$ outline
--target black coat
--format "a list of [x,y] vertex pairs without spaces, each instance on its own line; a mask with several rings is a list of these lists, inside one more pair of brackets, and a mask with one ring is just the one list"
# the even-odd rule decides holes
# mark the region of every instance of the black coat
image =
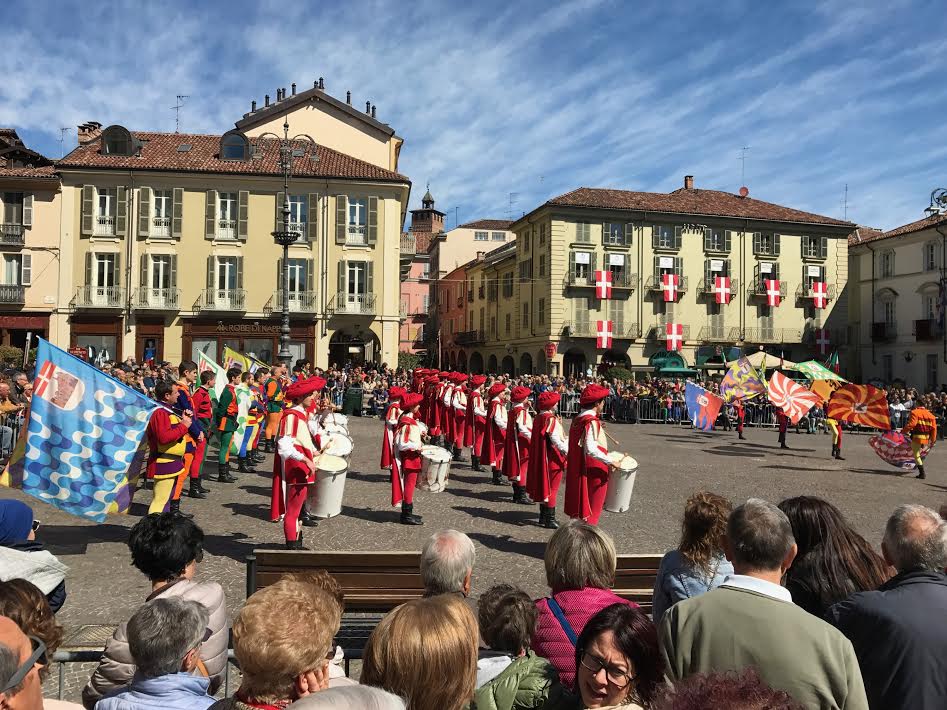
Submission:
[[831,607],[825,618],[851,640],[859,662],[870,707],[874,710],[891,710],[902,708],[913,710],[944,710],[947,706],[947,575],[935,572],[916,571],[898,574],[875,591],[857,593]]

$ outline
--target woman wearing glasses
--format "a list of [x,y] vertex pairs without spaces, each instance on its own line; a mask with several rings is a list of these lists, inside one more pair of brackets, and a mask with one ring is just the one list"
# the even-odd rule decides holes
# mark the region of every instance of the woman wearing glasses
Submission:
[[0,501],[0,580],[24,579],[33,583],[44,593],[54,613],[62,607],[66,598],[65,575],[68,569],[35,538],[40,525],[34,518],[30,506],[18,500],[9,499]]

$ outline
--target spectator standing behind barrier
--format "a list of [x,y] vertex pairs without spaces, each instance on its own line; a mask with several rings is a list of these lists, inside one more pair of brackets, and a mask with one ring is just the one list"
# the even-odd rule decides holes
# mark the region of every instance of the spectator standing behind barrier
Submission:
[[39,639],[28,637],[11,619],[0,616],[0,706],[6,710],[43,710],[42,690],[39,670],[48,663],[44,644]]
[[412,600],[398,607],[381,620],[371,634],[364,649],[361,682],[384,689],[405,699],[407,710],[463,710],[474,697],[476,676],[478,627],[473,614],[464,601],[454,596],[440,595],[435,597]]
[[63,606],[66,599],[65,575],[68,569],[36,539],[41,524],[34,518],[32,508],[24,502],[13,499],[0,501],[0,580],[25,579],[36,585],[45,595],[54,613]]
[[666,610],[678,602],[698,595],[720,586],[728,574],[733,574],[733,565],[726,559],[723,547],[728,517],[732,509],[730,502],[721,496],[708,492],[698,492],[686,501],[683,518],[681,540],[678,548],[665,554],[658,569],[654,586],[652,616],[656,624],[660,622]]
[[481,637],[489,650],[481,652],[477,665],[477,689],[475,703],[477,710],[521,710],[545,707],[546,703],[557,701],[563,692],[556,669],[545,659],[538,656],[529,646],[537,615],[535,604],[525,592],[509,584],[499,584],[487,590],[478,600],[478,621]]
[[785,576],[784,585],[791,594],[794,603],[821,619],[830,606],[856,592],[878,589],[893,573],[885,562],[849,524],[838,509],[830,503],[816,497],[801,496],[783,500],[778,506],[788,517],[799,552]]
[[902,505],[897,508],[888,520],[882,544],[883,558],[897,570],[897,574],[875,591],[859,592],[830,608],[825,618],[852,640],[858,658],[871,709],[906,708],[913,710],[941,710],[947,706],[947,577],[947,524],[934,510],[918,505]]
[[206,608],[196,601],[170,597],[155,599],[141,607],[127,623],[129,649],[136,665],[136,673],[130,685],[106,695],[96,703],[97,710],[145,710],[149,708],[160,708],[164,710],[201,710],[213,704],[214,699],[207,694],[210,681],[201,671],[200,649],[207,629],[208,615]]
[[735,571],[720,587],[693,599],[680,602],[666,612],[659,628],[669,679],[675,682],[696,673],[736,671],[753,665],[769,685],[784,690],[807,707],[843,710],[861,710],[868,707],[864,687],[852,644],[833,627],[792,604],[791,596],[779,582],[798,552],[788,518],[776,506],[759,499],[751,499],[731,512],[728,523],[726,549]]
[[572,687],[575,679],[575,645],[579,635],[590,618],[603,608],[616,603],[637,606],[613,593],[610,588],[614,582],[617,560],[614,544],[610,537],[600,529],[576,518],[565,524],[554,533],[547,545],[544,559],[547,583],[552,591],[551,596],[536,601],[538,618],[531,646],[537,654],[548,659],[558,671],[560,680],[565,687]]
[[380,689],[367,686],[354,685],[349,687],[339,688],[330,688],[315,694],[307,696],[289,706],[293,710],[405,710],[405,703],[401,698]]
[[467,597],[470,593],[473,568],[476,560],[476,552],[472,540],[464,533],[450,528],[435,533],[425,543],[421,554],[420,572],[425,588],[424,597],[430,597],[445,594]]
[[[133,565],[148,577],[152,584],[152,591],[145,602],[160,598],[176,598],[198,601],[208,610],[209,618],[208,627],[209,635],[201,646],[201,658],[210,677],[210,694],[214,693],[222,682],[227,660],[228,626],[226,603],[222,587],[217,582],[197,582],[193,579],[198,565],[203,558],[204,533],[193,521],[170,513],[150,514],[142,519],[132,528],[128,542]],[[130,683],[135,672],[135,662],[130,650],[126,624],[121,624],[106,645],[102,658],[82,693],[83,705],[91,710],[101,696]]]

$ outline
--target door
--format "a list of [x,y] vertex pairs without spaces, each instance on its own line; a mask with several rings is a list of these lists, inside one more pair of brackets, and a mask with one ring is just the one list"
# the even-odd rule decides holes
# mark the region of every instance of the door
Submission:
[[230,193],[220,192],[218,195],[218,225],[217,238],[223,240],[236,238],[237,218],[237,193]]
[[217,257],[215,304],[218,307],[229,309],[233,307],[233,301],[237,287],[237,257]]
[[150,274],[148,300],[151,307],[164,307],[168,304],[172,287],[171,274],[171,256],[161,255],[151,255],[150,260],[151,273]]
[[93,300],[96,305],[108,305],[111,301],[115,300],[116,287],[115,258],[115,254],[95,254],[95,271],[94,276],[95,282],[93,292]]
[[306,260],[302,259],[289,259],[289,266],[288,294],[289,311],[303,311],[305,294],[307,290],[306,278],[307,268]]
[[171,232],[172,202],[172,191],[168,190],[153,190],[153,214],[150,235],[154,237],[169,237]]
[[347,287],[347,311],[357,313],[362,311],[364,307],[367,290],[366,271],[366,262],[348,262]]

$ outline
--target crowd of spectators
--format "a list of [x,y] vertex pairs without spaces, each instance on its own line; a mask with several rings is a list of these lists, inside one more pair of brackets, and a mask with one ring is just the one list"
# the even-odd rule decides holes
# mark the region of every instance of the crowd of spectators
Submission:
[[[813,497],[790,498],[777,505],[755,498],[738,505],[704,490],[687,500],[682,518],[680,544],[664,556],[655,581],[652,615],[612,592],[617,558],[613,541],[601,529],[576,519],[562,526],[549,538],[544,557],[548,594],[534,600],[511,582],[476,591],[476,550],[471,538],[456,530],[437,531],[424,545],[420,572],[426,592],[382,617],[365,644],[359,681],[344,674],[341,649],[335,645],[346,603],[338,582],[324,571],[289,573],[250,596],[229,625],[220,584],[198,580],[204,533],[190,520],[164,512],[150,515],[133,526],[128,543],[132,564],[150,579],[152,591],[135,613],[116,630],[82,696],[88,710],[202,709],[231,710],[347,708],[353,710],[588,710],[595,708],[670,710],[836,708],[840,710],[947,708],[947,523],[937,512],[919,505],[897,506],[887,522],[879,554],[829,502]],[[33,581],[5,574],[0,586],[0,708],[35,710],[69,706],[41,697],[41,684],[63,635],[47,596]],[[229,634],[242,676],[235,694],[218,699]],[[14,501],[1,501],[1,522]]]

